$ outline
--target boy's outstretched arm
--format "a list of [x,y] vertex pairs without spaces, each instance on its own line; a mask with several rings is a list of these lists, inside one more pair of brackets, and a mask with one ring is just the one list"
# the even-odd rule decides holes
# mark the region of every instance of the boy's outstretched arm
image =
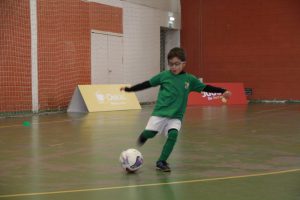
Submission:
[[201,91],[212,93],[222,93],[223,99],[224,97],[227,101],[230,98],[231,94],[231,92],[227,90],[222,88],[216,87],[210,85],[206,85],[206,87]]
[[152,87],[149,81],[146,81],[135,85],[131,87],[122,87],[121,86],[120,91],[133,92],[142,90]]

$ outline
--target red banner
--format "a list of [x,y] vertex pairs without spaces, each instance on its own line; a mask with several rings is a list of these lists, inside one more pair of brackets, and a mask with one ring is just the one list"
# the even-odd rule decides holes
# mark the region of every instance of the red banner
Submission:
[[[231,105],[236,105],[247,104],[247,101],[246,96],[244,91],[244,87],[243,83],[204,83],[207,85],[211,85],[216,87],[220,87],[228,90],[232,92],[232,97],[231,95],[230,99],[225,103]],[[201,93],[193,92],[189,94],[188,105],[220,105],[224,104],[221,99],[222,95],[221,93],[211,93],[203,92]]]

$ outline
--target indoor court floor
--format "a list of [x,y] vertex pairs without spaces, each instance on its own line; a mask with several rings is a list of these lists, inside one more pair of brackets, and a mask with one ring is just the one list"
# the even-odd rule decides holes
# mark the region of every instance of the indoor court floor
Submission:
[[74,113],[59,113],[22,117],[4,118],[0,119],[0,199],[19,200],[55,199],[72,200],[99,200],[103,199],[116,200],[165,200],[193,200],[300,200],[300,104],[250,104],[245,106],[210,106],[188,107],[177,143],[169,160],[172,173],[156,172],[155,165],[156,160],[159,156],[165,140],[165,136],[159,135],[148,141],[143,147],[139,148],[144,157],[144,165],[137,173],[131,174],[124,172],[119,163],[119,156],[122,151],[129,148],[136,148],[135,143],[138,136],[145,127],[153,109],[153,105],[143,106],[142,110],[102,112],[84,114]]

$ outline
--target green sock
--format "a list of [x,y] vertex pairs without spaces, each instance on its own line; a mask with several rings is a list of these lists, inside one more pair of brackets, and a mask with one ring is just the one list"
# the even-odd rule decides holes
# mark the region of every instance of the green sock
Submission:
[[140,134],[143,136],[143,137],[147,139],[152,138],[158,133],[157,131],[145,130]]
[[142,146],[149,138],[153,138],[158,132],[157,131],[145,130],[140,134],[139,138],[138,136],[137,144],[138,146]]
[[177,140],[178,132],[178,130],[174,129],[170,129],[168,133],[168,137],[165,144],[164,145],[162,152],[160,156],[159,161],[166,161],[170,155],[174,147]]

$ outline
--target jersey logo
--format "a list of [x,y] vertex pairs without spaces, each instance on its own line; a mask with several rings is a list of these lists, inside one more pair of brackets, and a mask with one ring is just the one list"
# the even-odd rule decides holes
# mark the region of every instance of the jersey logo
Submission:
[[185,82],[185,89],[188,89],[189,87],[189,82]]

